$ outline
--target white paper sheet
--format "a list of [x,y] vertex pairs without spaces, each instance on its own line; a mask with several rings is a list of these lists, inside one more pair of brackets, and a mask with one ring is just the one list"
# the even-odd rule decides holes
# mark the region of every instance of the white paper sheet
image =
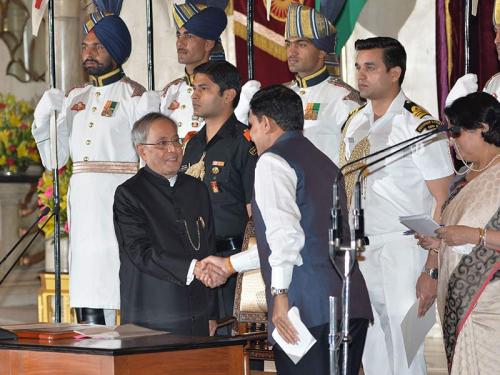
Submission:
[[296,344],[287,344],[276,328],[272,333],[272,336],[280,346],[281,348],[296,365],[300,360],[316,342],[316,339],[311,334],[300,318],[299,308],[294,306],[289,310],[288,315],[291,322],[299,334],[299,342]]
[[434,221],[432,217],[426,214],[420,214],[422,215],[400,216],[399,221],[404,225],[414,231],[423,235],[427,236],[436,237],[435,230],[439,228],[439,224]]
[[431,306],[423,317],[417,317],[419,301],[418,299],[408,311],[401,324],[402,331],[406,354],[408,366],[410,366],[417,352],[424,340],[427,334],[436,322],[436,305],[435,303]]

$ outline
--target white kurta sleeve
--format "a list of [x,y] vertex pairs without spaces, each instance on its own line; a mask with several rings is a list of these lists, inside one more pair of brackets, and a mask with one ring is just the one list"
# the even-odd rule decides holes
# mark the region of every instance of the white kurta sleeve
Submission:
[[266,238],[271,251],[269,262],[272,269],[271,286],[280,289],[288,288],[292,279],[293,267],[302,265],[302,259],[300,253],[304,245],[305,239],[304,233],[300,224],[301,216],[296,200],[297,176],[292,167],[280,156],[270,153],[265,153],[260,157],[255,170],[255,198],[266,227]]

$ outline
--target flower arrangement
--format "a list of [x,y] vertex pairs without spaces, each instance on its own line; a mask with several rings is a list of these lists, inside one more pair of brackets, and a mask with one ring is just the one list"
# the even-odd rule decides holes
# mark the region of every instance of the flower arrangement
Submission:
[[[58,170],[59,181],[60,209],[61,236],[63,237],[67,236],[69,232],[69,228],[67,210],[67,196],[70,178],[72,173],[72,166],[70,162],[66,165]],[[37,185],[38,201],[38,205],[41,211],[46,207],[50,207],[52,213],[54,206],[53,180],[51,171],[45,171],[40,178]],[[55,220],[53,216],[43,229],[46,238],[51,238],[54,232]],[[50,213],[40,220],[38,224],[41,228],[50,215]]]
[[29,103],[21,100],[17,102],[14,95],[8,94],[0,94],[0,171],[9,174],[13,174],[26,171],[30,164],[36,164],[40,163],[40,159],[35,142],[32,136],[30,126],[33,120],[33,110]]

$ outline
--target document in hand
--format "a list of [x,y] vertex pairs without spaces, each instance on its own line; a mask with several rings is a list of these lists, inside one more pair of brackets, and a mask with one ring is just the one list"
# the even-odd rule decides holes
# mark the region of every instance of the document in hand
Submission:
[[423,235],[427,236],[436,237],[435,230],[441,226],[435,222],[433,218],[427,214],[419,214],[421,215],[401,216],[399,217],[399,221],[404,225],[417,233],[423,234]]
[[272,336],[280,346],[281,348],[296,365],[301,359],[317,341],[311,334],[300,318],[299,309],[294,306],[289,310],[288,315],[291,322],[299,334],[299,342],[296,344],[290,344],[285,341],[276,329],[272,332]]
[[408,366],[409,368],[418,350],[423,343],[427,334],[436,322],[436,303],[433,304],[422,317],[417,317],[419,302],[418,298],[408,311],[401,324],[402,333],[404,342]]

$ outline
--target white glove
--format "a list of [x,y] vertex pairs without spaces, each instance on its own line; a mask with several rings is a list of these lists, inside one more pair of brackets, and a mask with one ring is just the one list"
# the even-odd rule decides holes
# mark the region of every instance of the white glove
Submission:
[[240,98],[238,105],[234,111],[236,116],[239,121],[245,124],[248,124],[248,113],[250,109],[250,101],[255,93],[261,88],[261,82],[254,80],[250,80],[245,83],[242,87]]
[[51,115],[53,111],[61,112],[65,95],[62,90],[53,88],[44,92],[44,93],[37,105],[34,112],[34,118],[35,122],[38,126],[42,126],[49,123]]
[[459,78],[454,85],[450,91],[446,99],[445,104],[447,106],[451,105],[455,100],[459,98],[467,95],[474,92],[477,92],[478,88],[478,79],[476,74],[470,73]]

